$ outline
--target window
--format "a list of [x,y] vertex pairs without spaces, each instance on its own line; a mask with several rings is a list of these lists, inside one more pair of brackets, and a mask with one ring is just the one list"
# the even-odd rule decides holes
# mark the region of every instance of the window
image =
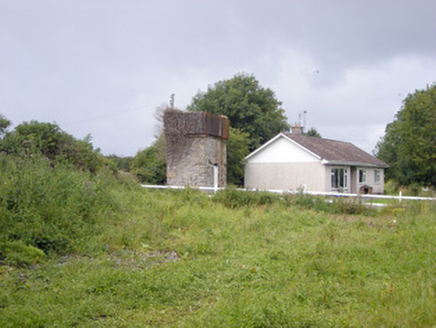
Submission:
[[366,170],[359,170],[359,183],[365,183],[366,181]]
[[332,168],[331,171],[331,188],[336,190],[347,189],[347,185],[348,175],[347,169],[343,168]]
[[381,179],[381,175],[380,170],[375,170],[374,173],[374,183],[380,183]]

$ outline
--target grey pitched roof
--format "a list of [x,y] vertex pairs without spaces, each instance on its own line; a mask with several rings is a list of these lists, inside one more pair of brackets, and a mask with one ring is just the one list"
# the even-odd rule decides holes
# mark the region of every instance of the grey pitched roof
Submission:
[[283,133],[289,138],[296,142],[311,152],[332,164],[347,164],[366,165],[383,167],[387,167],[388,165],[371,155],[350,143],[327,139],[292,134],[290,133]]

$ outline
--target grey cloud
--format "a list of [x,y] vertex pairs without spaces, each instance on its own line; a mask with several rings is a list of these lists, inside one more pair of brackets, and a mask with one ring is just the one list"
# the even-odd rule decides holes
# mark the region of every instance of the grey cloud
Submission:
[[[94,144],[105,152],[130,155],[152,143],[154,132],[153,110],[168,98],[171,93],[176,93],[176,103],[184,107],[199,89],[205,90],[208,85],[242,71],[252,72],[264,86],[272,88],[283,103],[291,122],[295,120],[300,110],[309,110],[311,121],[328,134],[339,130],[341,126],[354,124],[351,115],[367,126],[389,122],[407,93],[431,83],[431,74],[422,72],[422,64],[432,68],[436,60],[436,22],[433,16],[436,11],[436,2],[431,0],[405,1],[229,1],[96,1],[14,1],[0,0],[0,111],[16,123],[29,120],[56,121],[68,132],[81,138],[90,132],[94,137]],[[403,58],[402,67],[388,68],[395,58]],[[377,76],[373,73],[379,69],[386,75]],[[369,116],[380,113],[375,123]],[[352,138],[344,132],[343,139]]]

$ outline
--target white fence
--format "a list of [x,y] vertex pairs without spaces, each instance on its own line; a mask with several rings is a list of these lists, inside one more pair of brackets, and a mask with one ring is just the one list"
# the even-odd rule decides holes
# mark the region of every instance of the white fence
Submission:
[[[397,200],[400,202],[403,200],[421,200],[436,201],[436,198],[432,197],[421,197],[403,196],[401,190],[398,196],[388,195],[362,194],[341,193],[329,192],[296,191],[287,190],[269,189],[262,190],[256,189],[247,189],[239,188],[235,190],[242,191],[261,191],[274,193],[281,194],[304,194],[316,196],[321,196],[342,197],[364,199],[384,199]],[[159,189],[184,189],[188,187],[182,186],[156,185],[140,185],[144,188]],[[189,187],[195,189],[206,191],[210,191],[217,192],[218,190],[222,190],[225,188],[211,187]]]

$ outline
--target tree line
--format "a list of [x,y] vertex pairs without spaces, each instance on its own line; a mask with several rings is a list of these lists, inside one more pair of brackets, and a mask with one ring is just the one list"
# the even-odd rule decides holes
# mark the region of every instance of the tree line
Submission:
[[[197,92],[187,110],[191,111],[204,111],[227,116],[231,122],[230,137],[228,144],[228,183],[242,186],[244,177],[244,159],[248,154],[279,133],[289,129],[289,125],[280,101],[276,99],[274,92],[268,88],[263,88],[253,75],[237,74],[232,79],[220,81],[211,86],[205,91]],[[384,135],[377,144],[374,150],[374,156],[390,165],[386,172],[386,178],[392,181],[398,186],[409,186],[415,184],[436,187],[436,85],[432,85],[423,90],[418,90],[407,96],[396,116],[394,121],[388,124]],[[307,136],[322,137],[314,127],[305,132]],[[162,140],[143,152],[156,152],[155,147],[163,149]],[[165,156],[160,155],[159,159],[160,167],[164,170]],[[157,163],[154,158],[147,163]]]
[[390,167],[387,171],[387,178],[393,180],[401,185],[407,185],[417,184],[436,187],[436,85],[431,85],[422,90],[417,90],[406,97],[401,108],[397,113],[393,122],[389,123],[386,127],[385,134],[381,139],[376,146],[375,153],[376,156],[390,165]]
[[[207,91],[199,91],[193,98],[191,104],[187,107],[187,111],[204,111],[227,116],[231,122],[230,135],[228,143],[228,183],[242,187],[244,179],[244,158],[251,152],[278,134],[289,129],[285,113],[272,90],[261,86],[258,80],[252,75],[241,73],[228,80],[220,81],[208,87]],[[166,180],[166,156],[165,137],[161,134],[151,146],[141,150],[133,157],[119,157],[115,155],[103,156],[92,146],[90,135],[80,141],[65,132],[54,123],[25,122],[19,125],[12,131],[8,131],[11,122],[0,113],[0,153],[27,155],[37,152],[42,154],[52,161],[67,161],[80,169],[87,170],[92,173],[104,166],[117,170],[128,172],[137,177],[140,182],[154,184],[164,184]],[[386,172],[386,178],[400,185],[408,186],[414,184],[436,187],[436,85],[432,85],[423,90],[417,90],[406,97],[401,108],[396,115],[395,120],[387,125],[385,133],[376,146],[374,152],[375,156],[390,165]],[[307,136],[322,137],[314,127],[305,132]]]

